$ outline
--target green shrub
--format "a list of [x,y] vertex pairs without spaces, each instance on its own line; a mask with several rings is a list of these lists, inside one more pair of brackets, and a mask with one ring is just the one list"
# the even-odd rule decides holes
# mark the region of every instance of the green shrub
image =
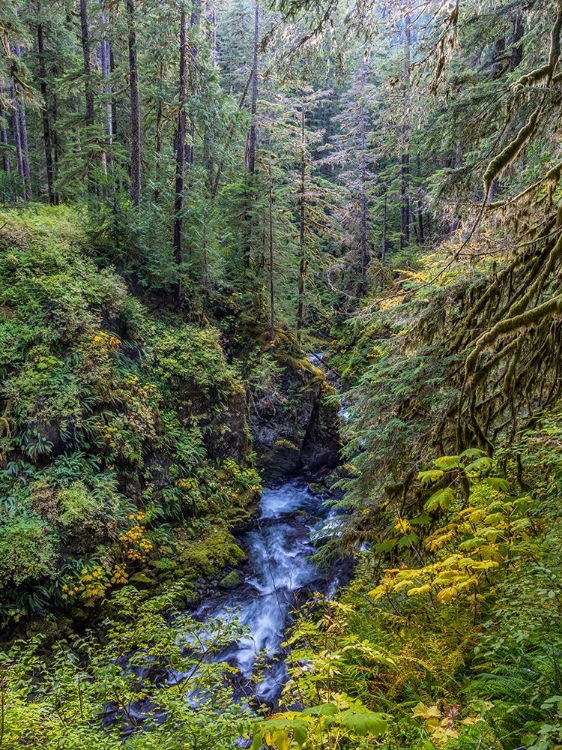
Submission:
[[44,520],[31,511],[22,511],[5,514],[0,523],[0,582],[5,586],[20,585],[38,578],[48,578],[54,573],[56,557],[55,545],[57,541],[55,535]]

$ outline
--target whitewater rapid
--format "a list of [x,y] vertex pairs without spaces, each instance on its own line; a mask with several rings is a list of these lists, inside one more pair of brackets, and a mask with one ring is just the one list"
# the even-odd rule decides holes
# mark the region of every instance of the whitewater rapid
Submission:
[[234,620],[245,629],[245,635],[219,656],[240,670],[239,688],[242,694],[273,705],[277,702],[287,676],[286,655],[282,646],[292,613],[313,591],[333,592],[338,585],[338,576],[335,571],[321,572],[311,559],[315,549],[313,542],[325,534],[334,533],[334,516],[319,496],[313,494],[303,479],[293,479],[276,488],[264,490],[260,507],[260,514],[249,531],[239,541],[248,553],[248,562],[244,570],[244,583],[226,594],[203,602],[196,614],[200,618],[225,621]]

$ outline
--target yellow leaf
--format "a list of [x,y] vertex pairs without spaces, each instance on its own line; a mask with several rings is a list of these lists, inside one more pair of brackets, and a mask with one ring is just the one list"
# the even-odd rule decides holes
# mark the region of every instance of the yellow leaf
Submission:
[[440,591],[437,596],[437,602],[447,604],[452,602],[456,598],[458,594],[458,590],[455,586],[451,586]]
[[425,584],[421,586],[416,588],[413,588],[407,591],[407,596],[411,596],[420,595],[427,593],[431,590],[431,588],[430,584]]

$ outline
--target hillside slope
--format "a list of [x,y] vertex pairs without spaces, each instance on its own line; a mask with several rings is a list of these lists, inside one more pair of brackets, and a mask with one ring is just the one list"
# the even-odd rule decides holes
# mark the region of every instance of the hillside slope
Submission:
[[[225,563],[242,555],[225,529],[251,515],[259,497],[260,479],[248,465],[249,443],[244,386],[235,370],[226,363],[216,328],[198,328],[150,311],[129,293],[122,279],[109,269],[100,270],[88,252],[85,217],[70,209],[37,208],[24,211],[3,211],[0,220],[0,371],[3,383],[0,399],[0,492],[1,496],[0,551],[1,612],[4,619],[22,616],[50,605],[95,603],[112,587],[136,575],[141,581],[208,573],[214,557]],[[208,551],[195,545],[201,535],[208,541]]]

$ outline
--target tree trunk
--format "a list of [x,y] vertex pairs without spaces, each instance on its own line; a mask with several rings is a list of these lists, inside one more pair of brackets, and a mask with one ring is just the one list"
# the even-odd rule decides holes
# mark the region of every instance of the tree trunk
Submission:
[[113,138],[114,134],[113,129],[112,95],[111,74],[111,44],[107,34],[109,30],[110,20],[108,14],[103,12],[103,21],[105,29],[105,33],[100,46],[100,52],[101,72],[103,84],[105,119],[105,124],[106,142],[109,149],[109,157],[104,149],[102,158],[104,166],[104,172],[107,173],[107,167],[111,160],[111,150],[113,143]]
[[[111,99],[111,114],[112,124],[111,128],[113,136],[117,138],[118,132],[117,107],[117,102],[114,94]],[[110,76],[113,76],[116,67],[115,62],[115,58],[113,45],[109,44],[109,51]]]
[[[11,168],[9,153],[8,118],[8,111],[3,110],[0,113],[0,141],[2,144],[2,163],[4,172],[10,174]],[[5,86],[4,81],[0,79],[0,97],[4,98]]]
[[366,189],[367,175],[366,152],[366,123],[365,104],[364,100],[367,75],[367,49],[364,53],[361,75],[360,106],[360,214],[360,253],[361,275],[361,291],[365,292],[367,260],[367,194]]
[[[16,159],[17,169],[22,181],[24,187],[23,198],[27,200],[26,173],[24,162],[24,154],[22,144],[21,111],[19,101],[18,92],[15,81],[11,77],[10,84],[10,93],[12,101],[12,123],[16,152]],[[8,54],[10,54],[9,42],[8,45]]]
[[[53,163],[54,175],[59,175],[59,164],[62,157],[62,144],[61,144],[57,129],[58,111],[58,99],[56,93],[53,92],[52,103],[52,122],[53,128],[52,132],[53,154]],[[60,201],[60,197],[58,195],[56,199]]]
[[[18,110],[19,118],[20,147],[21,153],[22,173],[24,181],[24,196],[27,201],[32,197],[31,178],[29,159],[28,134],[25,102],[22,88],[20,84],[15,83],[14,92],[15,90],[15,105]],[[14,55],[21,60],[21,49],[19,44],[14,44]]]
[[86,123],[90,126],[94,121],[94,98],[91,73],[91,50],[89,29],[87,0],[80,0],[81,44],[82,42],[83,62],[85,82]]
[[131,165],[130,169],[131,185],[131,198],[134,205],[138,207],[141,199],[141,126],[137,50],[135,19],[135,0],[126,0],[128,28],[129,76],[131,117]]
[[381,265],[384,266],[386,261],[387,247],[387,206],[388,202],[387,197],[387,188],[385,185],[384,192],[383,221],[382,229],[381,252]]
[[253,179],[255,175],[256,167],[257,125],[256,118],[259,87],[258,80],[259,9],[258,0],[254,2],[254,32],[252,73],[251,124],[246,143],[246,168],[248,180],[247,184],[246,207],[244,214],[244,223],[246,230],[246,238],[243,250],[243,261],[245,269],[249,269],[251,265],[252,237],[250,204],[254,201],[254,190]]
[[25,178],[21,140],[20,113],[19,107],[17,103],[15,82],[11,78],[10,91],[13,104],[12,117],[12,123],[16,153],[16,160],[17,170],[21,178],[23,184],[25,184]]
[[275,339],[275,314],[274,291],[274,240],[273,217],[273,177],[271,167],[269,169],[269,209],[268,213],[269,223],[268,221],[269,229],[269,300],[270,322],[270,329],[269,333],[271,342]]
[[0,116],[2,123],[0,127],[0,139],[3,146],[2,157],[3,170],[9,174],[11,170],[10,166],[10,162],[8,149],[9,143],[8,134],[6,125],[7,113],[4,111],[0,111]]
[[411,128],[410,119],[410,107],[411,101],[410,78],[411,46],[411,20],[409,15],[406,15],[404,33],[405,37],[404,54],[405,59],[404,66],[404,90],[405,122],[403,130],[404,148],[401,159],[401,245],[402,249],[408,246],[410,242],[410,199],[409,195],[410,171],[409,145]]
[[185,146],[187,120],[186,115],[187,80],[187,58],[188,54],[187,41],[187,26],[185,9],[182,4],[180,16],[180,51],[179,74],[179,106],[175,141],[176,159],[175,182],[174,223],[173,243],[174,247],[174,257],[177,268],[177,279],[175,287],[175,306],[178,311],[181,306],[182,291],[181,280],[181,268],[183,260],[182,247],[182,219],[184,180]]
[[419,182],[418,193],[417,209],[418,227],[419,243],[424,245],[425,239],[424,232],[423,209],[423,199],[421,183],[421,164],[420,155],[418,151],[417,156],[417,174]]
[[[40,89],[43,102],[41,111],[42,117],[43,132],[47,185],[48,198],[50,205],[56,205],[58,202],[58,198],[55,192],[54,187],[53,144],[49,111],[49,95],[47,84],[47,75],[45,55],[44,32],[44,27],[41,21],[37,25],[38,62],[40,82]],[[37,8],[38,17],[41,18],[41,6],[39,2]]]
[[160,167],[162,152],[162,138],[163,116],[163,64],[161,61],[159,65],[158,82],[158,101],[156,114],[155,135],[155,146],[156,172],[154,184],[153,199],[155,203],[158,202],[160,194],[159,182],[160,172]]
[[253,54],[252,77],[251,122],[246,152],[247,173],[254,176],[255,172],[256,146],[257,144],[257,125],[256,120],[258,96],[259,89],[258,84],[258,55],[259,33],[259,8],[257,0],[254,6],[254,33]]
[[306,115],[305,106],[303,100],[301,111],[301,145],[300,174],[299,199],[299,236],[300,256],[298,274],[298,293],[297,316],[297,340],[301,341],[301,333],[304,322],[304,311],[305,277],[307,268],[306,251],[306,170],[307,166],[306,157]]
[[[197,68],[198,46],[192,41],[190,51],[190,66],[189,70],[190,86],[191,93],[195,91],[197,86],[196,76]],[[195,117],[192,109],[189,120],[190,124],[189,130],[190,136],[190,140],[187,151],[186,158],[187,164],[191,166],[195,163]],[[192,0],[192,9],[190,21],[190,26],[193,37],[196,33],[200,23],[201,9],[201,0]]]

